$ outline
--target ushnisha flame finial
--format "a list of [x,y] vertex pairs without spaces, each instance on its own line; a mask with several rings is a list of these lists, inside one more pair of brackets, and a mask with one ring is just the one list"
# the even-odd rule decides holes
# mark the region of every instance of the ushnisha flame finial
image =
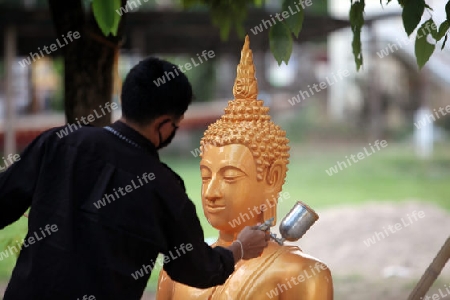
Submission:
[[207,150],[209,146],[215,146],[219,147],[231,144],[241,144],[249,148],[255,160],[258,174],[257,175],[258,180],[263,180],[263,173],[264,169],[271,166],[275,161],[279,160],[286,166],[289,162],[289,141],[286,137],[286,132],[273,122],[269,113],[269,107],[264,106],[264,100],[257,100],[257,84],[255,76],[255,68],[253,64],[252,52],[249,48],[249,39],[247,35],[241,54],[241,61],[237,68],[237,76],[233,90],[235,99],[228,102],[228,106],[224,109],[224,113],[221,118],[209,126],[200,142],[201,146],[201,157],[203,152]]
[[253,62],[253,56],[252,51],[249,46],[250,44],[248,34],[245,38],[245,42],[243,47],[241,51],[241,59],[239,64],[237,67],[237,74],[234,85],[233,90],[233,94],[235,99],[247,99],[256,100],[258,91],[257,81],[255,75],[255,68]]

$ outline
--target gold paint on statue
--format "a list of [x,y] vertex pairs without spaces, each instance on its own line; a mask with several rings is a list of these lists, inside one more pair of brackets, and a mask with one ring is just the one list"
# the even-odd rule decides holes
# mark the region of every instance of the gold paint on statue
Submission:
[[253,62],[253,56],[252,52],[249,47],[249,39],[246,35],[244,47],[241,52],[241,59],[240,63],[237,68],[237,74],[235,82],[233,89],[233,94],[235,99],[250,100],[257,100],[257,94],[258,90],[257,83],[255,76],[255,68]]
[[[200,143],[202,152],[200,165],[202,181],[202,204],[205,216],[211,225],[219,231],[219,238],[213,246],[229,246],[245,226],[253,226],[272,217],[276,218],[276,208],[279,195],[286,176],[289,153],[288,140],[284,131],[270,120],[269,110],[261,100],[257,100],[257,84],[252,52],[249,47],[248,35],[241,53],[241,61],[237,68],[237,77],[233,88],[234,100],[230,100],[223,116],[208,127]],[[157,295],[157,300],[188,300],[192,299],[211,300],[295,299],[312,300],[333,300],[333,288],[331,274],[326,265],[301,251],[297,246],[281,246],[271,241],[261,257],[236,263],[234,272],[223,285],[205,289],[194,288],[172,281],[164,271],[160,273]]]

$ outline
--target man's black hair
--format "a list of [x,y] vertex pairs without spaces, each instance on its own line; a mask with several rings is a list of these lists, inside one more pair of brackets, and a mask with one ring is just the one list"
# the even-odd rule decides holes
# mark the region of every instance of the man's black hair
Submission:
[[192,88],[186,76],[173,64],[167,61],[159,59],[155,57],[148,57],[141,61],[130,70],[123,84],[121,96],[122,110],[123,117],[140,125],[146,125],[158,117],[165,114],[172,115],[177,118],[183,115],[192,101],[193,95]]

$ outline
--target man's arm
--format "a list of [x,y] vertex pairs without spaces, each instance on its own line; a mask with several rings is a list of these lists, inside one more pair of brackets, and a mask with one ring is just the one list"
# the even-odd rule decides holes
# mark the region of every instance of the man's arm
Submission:
[[44,139],[41,135],[32,142],[24,151],[21,155],[15,154],[16,161],[4,172],[0,174],[0,230],[18,220],[26,211],[30,207],[32,198],[40,168],[41,161],[44,155]]
[[204,234],[193,203],[189,200],[187,200],[178,217],[172,224],[166,224],[168,228],[165,228],[167,236],[168,248],[165,254],[164,265],[164,269],[172,280],[194,287],[201,288],[207,288],[223,284],[226,280],[234,271],[235,257],[240,257],[240,246],[235,244],[229,249],[221,247],[211,248],[204,240]]

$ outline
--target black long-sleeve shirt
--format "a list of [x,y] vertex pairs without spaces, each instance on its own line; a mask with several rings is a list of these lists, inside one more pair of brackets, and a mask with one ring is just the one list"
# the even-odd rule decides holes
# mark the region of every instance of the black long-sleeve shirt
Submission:
[[150,141],[119,120],[108,128],[83,127],[60,138],[63,127],[48,130],[35,139],[25,150],[18,161],[0,175],[0,229],[16,221],[31,205],[27,235],[3,300],[25,300],[80,299],[84,296],[93,296],[98,300],[132,300],[141,298],[159,253],[165,253],[164,268],[173,280],[196,287],[205,288],[222,284],[234,270],[234,259],[231,251],[220,247],[211,248],[204,241],[204,235],[193,204],[186,194],[182,179],[166,165],[161,162],[154,146]]

